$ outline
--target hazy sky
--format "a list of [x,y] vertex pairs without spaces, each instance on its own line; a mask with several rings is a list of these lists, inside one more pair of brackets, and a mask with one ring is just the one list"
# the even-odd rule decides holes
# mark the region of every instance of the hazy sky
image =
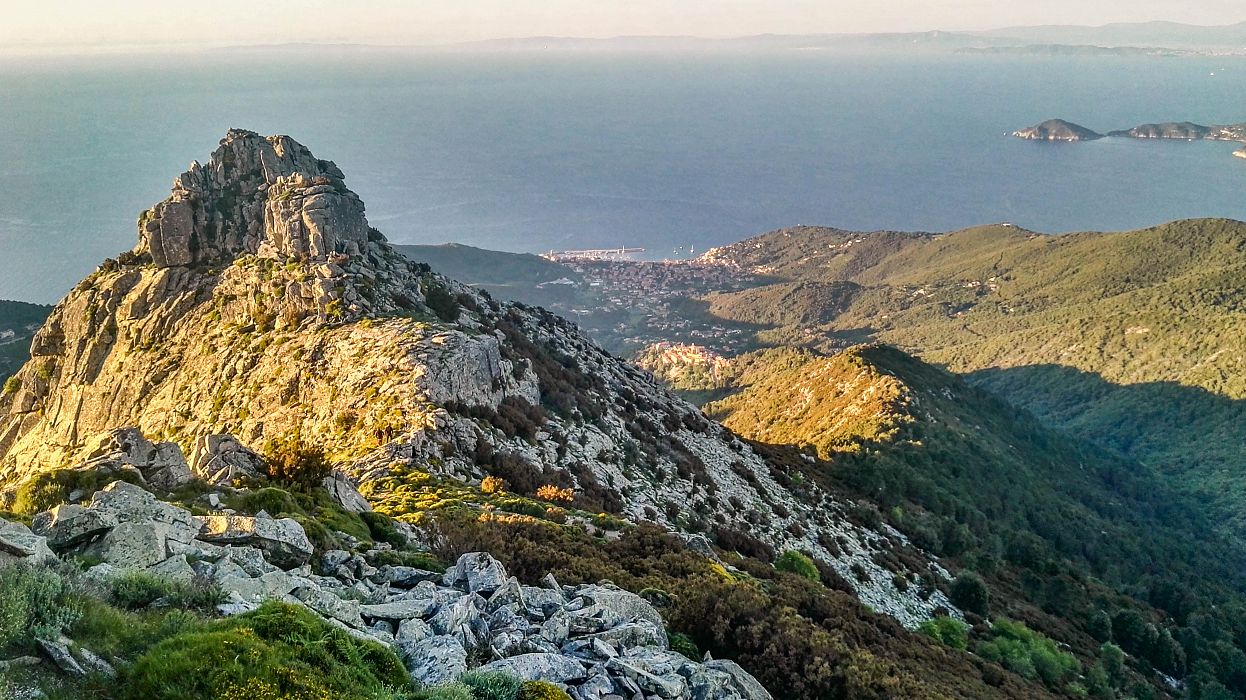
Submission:
[[775,33],[865,32],[940,29],[980,29],[1019,24],[1093,24],[1161,19],[1199,24],[1224,24],[1246,19],[1241,0],[1191,0],[1182,4],[1164,0],[1043,0],[1039,2],[1016,0],[211,0],[207,2],[173,2],[169,0],[0,0],[0,48],[27,45],[284,43],[289,41],[403,43],[424,43],[540,35],[601,37],[627,34],[721,36]]

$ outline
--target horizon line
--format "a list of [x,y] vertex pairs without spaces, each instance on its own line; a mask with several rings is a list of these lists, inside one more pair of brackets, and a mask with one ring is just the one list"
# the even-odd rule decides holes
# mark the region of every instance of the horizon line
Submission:
[[36,52],[105,50],[122,51],[138,49],[146,51],[177,50],[181,51],[281,48],[301,46],[318,47],[395,49],[451,49],[511,42],[558,41],[607,42],[633,40],[648,40],[706,42],[725,42],[764,38],[803,38],[854,37],[858,38],[940,34],[962,35],[989,38],[992,32],[1043,29],[1102,29],[1125,26],[1139,27],[1160,24],[1199,29],[1223,29],[1246,25],[1246,19],[1222,24],[1198,24],[1159,19],[1133,22],[1123,21],[1089,25],[1067,23],[1061,24],[1010,25],[984,29],[932,29],[858,32],[841,32],[829,31],[798,33],[767,32],[752,34],[710,35],[664,34],[572,35],[543,34],[502,36],[481,39],[398,42],[316,40],[256,43],[216,42],[182,42],[158,43],[95,42],[70,44],[50,42],[0,44],[0,55],[23,51]]

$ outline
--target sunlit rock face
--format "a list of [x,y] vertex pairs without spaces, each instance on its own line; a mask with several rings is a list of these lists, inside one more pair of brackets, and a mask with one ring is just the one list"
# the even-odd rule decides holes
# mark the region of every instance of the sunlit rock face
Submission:
[[360,198],[344,186],[342,173],[333,162],[315,158],[307,148],[287,136],[261,136],[248,130],[230,130],[206,165],[194,164],[174,180],[171,196],[140,216],[138,254],[149,254],[157,268],[216,263],[228,260],[241,253],[252,253],[267,257],[293,257],[301,259],[324,259],[336,253],[357,254],[367,242],[369,229]]

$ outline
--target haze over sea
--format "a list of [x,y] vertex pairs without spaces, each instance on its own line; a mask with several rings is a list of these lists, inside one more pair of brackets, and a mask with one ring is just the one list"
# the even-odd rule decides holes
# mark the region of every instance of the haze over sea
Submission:
[[817,224],[856,229],[946,230],[1003,220],[1044,232],[1129,229],[1192,216],[1246,217],[1246,160],[1231,158],[1234,144],[1108,140],[1074,145],[1028,143],[1004,133],[1056,116],[1102,131],[1167,119],[1229,124],[1246,120],[1246,59],[851,54],[813,51],[761,53],[494,53],[473,55],[333,49],[316,51],[226,51],[168,57],[0,58],[0,297],[52,303],[103,259],[133,246],[137,213],[168,195],[170,174],[208,156],[229,126],[292,135],[321,156],[335,160],[367,204],[372,224],[401,243],[457,242],[512,251],[624,246],[645,246],[649,257],[684,255],[785,225]]

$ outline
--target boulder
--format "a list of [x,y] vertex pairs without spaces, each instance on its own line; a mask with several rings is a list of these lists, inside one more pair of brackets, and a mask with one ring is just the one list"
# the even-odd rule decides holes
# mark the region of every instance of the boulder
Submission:
[[100,541],[91,546],[89,551],[103,561],[119,568],[138,569],[151,567],[166,560],[170,554],[167,543],[170,528],[166,523],[148,522],[123,522],[108,531]]
[[564,683],[587,678],[585,666],[577,660],[554,653],[525,653],[491,662],[481,667],[481,671],[501,671],[510,673],[524,680],[541,680],[558,683]]
[[487,600],[485,610],[492,613],[506,606],[516,611],[524,609],[525,605],[522,587],[515,577],[511,577],[500,587],[492,593]]
[[100,509],[90,509],[74,504],[62,504],[37,515],[32,520],[32,530],[47,537],[48,545],[57,551],[63,551],[81,543],[89,541],[103,535],[119,523],[114,513]]
[[336,620],[354,629],[361,629],[365,627],[361,614],[361,605],[356,601],[342,598],[327,591],[312,587],[305,586],[292,590],[292,595],[302,601],[304,605],[324,617]]
[[655,607],[639,596],[608,583],[596,585],[587,585],[577,588],[575,592],[576,599],[583,602],[583,607],[579,609],[578,614],[588,616],[603,612],[615,615],[623,621],[645,620],[659,627],[664,627],[663,619]]
[[191,468],[194,475],[201,480],[213,486],[232,483],[240,479],[261,479],[265,473],[265,460],[259,454],[248,448],[232,436],[225,434],[203,436],[196,441],[191,460]]
[[677,671],[689,662],[681,657],[673,663],[657,653],[653,655],[618,657],[613,658],[606,662],[607,668],[632,682],[648,695],[653,695],[671,700],[687,697],[688,691],[688,681]]
[[398,643],[407,642],[416,642],[425,640],[435,636],[428,624],[417,618],[403,619],[397,629],[395,637]]
[[301,566],[311,560],[314,549],[301,525],[295,520],[288,518],[277,519],[242,516],[223,516],[199,516],[194,519],[200,524],[198,539],[209,543],[247,546],[261,549],[272,564],[287,569]]
[[526,612],[530,615],[542,617],[549,617],[566,606],[568,601],[560,590],[540,587],[521,586],[521,590]]
[[330,475],[324,478],[322,485],[335,503],[347,512],[360,513],[373,511],[370,505],[347,476],[339,471],[335,471]]
[[83,668],[70,652],[68,640],[37,640],[37,646],[40,652],[51,661],[63,672],[72,676],[82,677],[87,675],[87,671]]
[[383,603],[361,606],[360,611],[364,617],[372,619],[380,619],[394,621],[400,621],[412,619],[423,619],[433,614],[437,606],[436,599],[432,598],[424,599],[412,598]]
[[101,657],[84,647],[78,647],[74,653],[80,664],[88,673],[96,673],[111,678],[116,676],[116,670],[113,665]]
[[455,636],[443,635],[416,641],[398,643],[397,652],[413,680],[422,685],[433,685],[454,680],[467,670],[467,653],[460,641]]
[[669,644],[665,629],[646,620],[630,621],[595,634],[593,638],[612,643],[621,647],[657,647],[665,650]]
[[392,566],[386,565],[379,568],[377,575],[372,578],[376,583],[386,583],[396,588],[410,589],[425,581],[441,581],[444,574],[405,566]]
[[489,594],[503,586],[508,577],[503,565],[486,552],[464,553],[443,578],[443,585],[474,593]]
[[147,571],[162,578],[185,583],[189,583],[195,579],[196,573],[184,554],[176,554],[152,566],[148,567]]
[[147,484],[156,489],[167,492],[175,490],[193,481],[193,475],[179,446],[171,442],[153,443],[146,439],[138,428],[131,427],[113,430],[96,437],[89,453],[87,464],[96,468],[104,462],[111,462],[132,466],[138,470]]
[[772,696],[755,678],[736,663],[729,660],[709,660],[702,665],[705,670],[723,673],[730,677],[732,688],[741,700],[772,700]]
[[0,519],[0,566],[19,561],[40,562],[54,560],[55,556],[47,544],[46,538],[35,534],[23,524]]
[[123,481],[114,481],[93,495],[89,508],[114,517],[120,523],[162,523],[169,526],[166,535],[172,541],[189,544],[199,531],[199,525],[187,510],[160,501],[154,495],[140,487]]
[[196,479],[177,443],[167,442],[163,442],[154,444],[155,452],[149,465],[139,467],[147,482],[151,487],[163,492],[172,492],[190,484]]
[[429,621],[429,625],[435,634],[455,635],[469,652],[477,649],[487,641],[489,629],[480,612],[484,602],[477,594],[467,594],[448,604],[443,604],[437,612]]

